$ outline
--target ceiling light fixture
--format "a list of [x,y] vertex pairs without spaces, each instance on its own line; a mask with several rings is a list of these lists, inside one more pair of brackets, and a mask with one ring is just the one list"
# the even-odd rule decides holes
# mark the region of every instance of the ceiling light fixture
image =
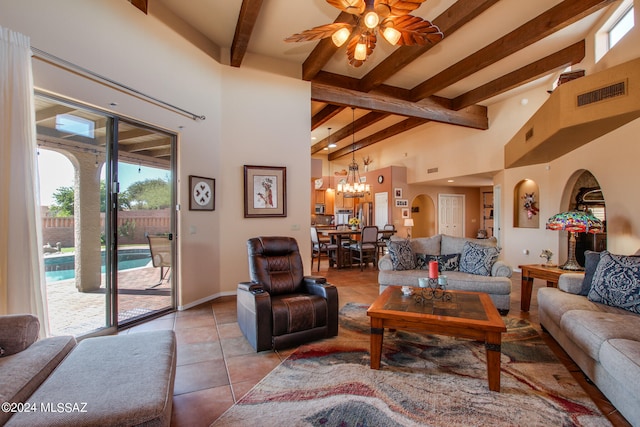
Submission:
[[355,107],[352,107],[352,161],[350,164],[346,179],[337,184],[337,194],[341,195],[345,198],[362,198],[366,195],[370,195],[370,185],[362,182],[361,181],[359,173],[359,167],[355,160],[355,153],[356,149],[355,144]]
[[293,35],[285,39],[286,42],[297,42],[318,40],[330,37],[336,47],[341,47],[351,37],[347,47],[347,56],[351,66],[360,67],[372,53],[375,48],[377,40],[376,34],[380,33],[384,39],[392,45],[424,45],[428,43],[436,43],[443,39],[443,34],[438,27],[426,20],[408,13],[416,9],[426,0],[399,1],[395,0],[325,0],[331,5],[356,17],[355,23],[340,22],[319,26]]

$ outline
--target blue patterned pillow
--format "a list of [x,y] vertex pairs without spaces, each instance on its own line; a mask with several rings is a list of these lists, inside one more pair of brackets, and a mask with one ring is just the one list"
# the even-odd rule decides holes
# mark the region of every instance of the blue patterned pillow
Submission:
[[460,259],[459,271],[484,276],[490,276],[492,267],[499,255],[499,248],[492,246],[484,246],[465,241]]
[[600,253],[600,260],[594,273],[591,288],[588,294],[588,299],[595,302],[621,308],[636,313],[640,314],[640,257],[636,256],[624,256],[611,254],[607,250]]
[[418,253],[416,256],[416,268],[418,269],[429,270],[429,261],[438,261],[438,268],[439,272],[454,271],[458,271],[459,267],[460,254],[436,255],[422,254]]
[[409,238],[406,240],[388,240],[387,245],[394,270],[411,270],[416,268],[415,256],[411,247]]

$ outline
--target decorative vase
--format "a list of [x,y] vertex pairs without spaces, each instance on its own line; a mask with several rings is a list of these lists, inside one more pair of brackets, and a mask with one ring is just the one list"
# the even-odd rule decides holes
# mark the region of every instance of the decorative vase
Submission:
[[357,231],[357,225],[352,225],[351,228],[352,231]]

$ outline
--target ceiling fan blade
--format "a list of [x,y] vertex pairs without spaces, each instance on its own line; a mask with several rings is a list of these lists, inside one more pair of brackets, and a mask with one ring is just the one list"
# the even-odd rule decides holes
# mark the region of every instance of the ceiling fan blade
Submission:
[[290,36],[283,40],[286,42],[299,42],[317,40],[323,39],[331,36],[338,30],[342,28],[352,28],[352,25],[345,23],[333,23],[316,27]]
[[363,13],[366,7],[365,0],[326,0],[327,3],[345,12],[356,15],[359,15]]
[[[377,41],[377,37],[375,33],[367,31],[367,32],[361,34],[357,34],[352,37],[349,41],[347,45],[347,55],[350,65],[357,68],[361,66],[365,61],[373,52],[376,46]],[[361,41],[359,40],[363,40],[367,47],[366,56],[365,60],[359,60],[355,58],[355,53],[356,45]]]
[[392,16],[400,16],[407,15],[422,5],[427,0],[375,0],[374,7],[377,14],[383,17]]
[[403,16],[386,18],[382,23],[381,27],[385,28],[390,26],[401,33],[401,37],[397,44],[410,46],[413,45],[423,45],[427,43],[438,43],[444,36],[440,29],[429,21],[423,19],[412,15],[405,15]]

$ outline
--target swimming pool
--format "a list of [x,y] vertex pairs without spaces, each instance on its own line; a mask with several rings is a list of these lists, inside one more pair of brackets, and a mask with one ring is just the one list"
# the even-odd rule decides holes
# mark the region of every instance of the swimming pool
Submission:
[[[48,256],[44,258],[45,270],[45,278],[47,283],[67,280],[75,278],[75,254],[62,254]],[[151,261],[150,252],[148,248],[132,248],[130,249],[122,249],[118,250],[118,271],[120,271],[147,266]],[[101,273],[105,273],[105,252],[102,251]]]

